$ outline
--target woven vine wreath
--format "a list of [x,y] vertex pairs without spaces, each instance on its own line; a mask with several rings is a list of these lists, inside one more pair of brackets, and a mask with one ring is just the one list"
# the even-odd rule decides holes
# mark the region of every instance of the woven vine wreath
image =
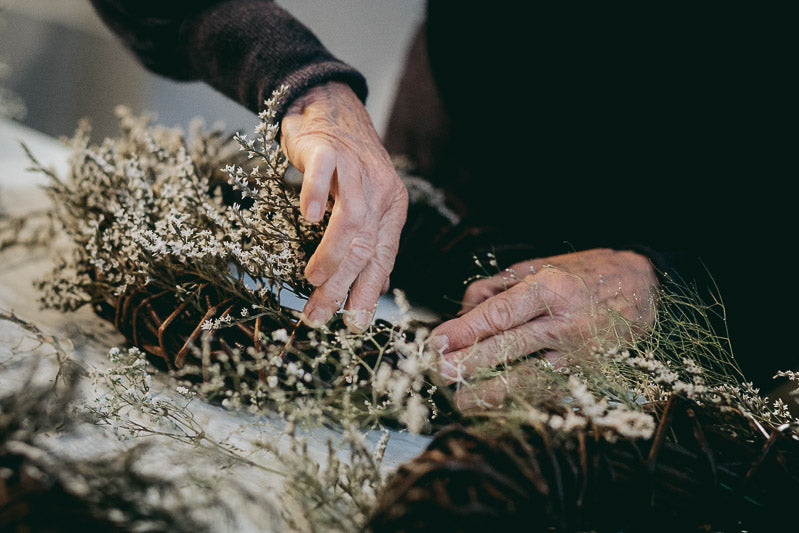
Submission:
[[[768,400],[733,376],[734,363],[713,356],[715,339],[680,313],[661,313],[650,338],[631,348],[606,351],[557,370],[542,360],[536,370],[508,390],[504,406],[464,418],[451,407],[448,394],[433,383],[436,354],[427,346],[425,326],[405,319],[395,324],[379,321],[363,334],[348,333],[339,316],[319,330],[305,327],[296,313],[280,304],[284,290],[306,298],[312,289],[303,276],[304,265],[320,241],[327,221],[311,225],[300,216],[297,190],[285,178],[288,164],[276,145],[272,107],[280,92],[268,101],[253,139],[194,126],[189,134],[152,125],[152,118],[119,109],[122,134],[97,145],[91,143],[86,123],[75,135],[69,174],[63,179],[31,160],[52,179],[47,191],[54,203],[53,217],[74,242],[70,253],[40,285],[43,305],[69,311],[88,304],[159,365],[192,382],[203,395],[253,407],[296,406],[325,423],[346,418],[365,424],[395,420],[414,432],[431,428],[430,419],[470,421],[472,428],[453,428],[439,435],[422,456],[399,469],[380,500],[370,525],[375,531],[446,530],[479,531],[486,525],[506,524],[536,530],[636,530],[656,517],[676,527],[734,529],[742,519],[750,529],[778,515],[778,507],[799,488],[797,426],[784,404]],[[724,514],[726,505],[736,505],[736,514]],[[506,369],[494,369],[494,379]]]
[[674,394],[667,402],[650,403],[645,408],[659,421],[652,438],[608,440],[588,428],[563,436],[541,423],[511,429],[495,426],[478,430],[455,425],[441,431],[422,455],[400,467],[382,494],[369,524],[373,533],[425,531],[659,531],[787,531],[795,527],[795,519],[787,513],[799,492],[799,448],[794,425],[785,424],[768,433],[737,409],[727,408],[722,416],[717,408],[703,407]]

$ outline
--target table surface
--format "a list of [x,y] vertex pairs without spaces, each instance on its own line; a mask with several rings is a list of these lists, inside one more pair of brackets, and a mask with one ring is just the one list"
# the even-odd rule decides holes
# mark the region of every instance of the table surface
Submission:
[[[109,348],[123,345],[125,339],[87,309],[67,314],[51,310],[40,310],[32,281],[49,273],[58,249],[31,249],[15,247],[0,252],[0,311],[12,311],[22,319],[34,323],[46,332],[70,343],[73,349],[70,357],[84,367],[101,369],[109,366],[107,355]],[[0,209],[8,214],[17,215],[48,208],[48,201],[40,186],[46,182],[44,177],[26,171],[29,163],[18,142],[23,141],[40,162],[62,174],[66,172],[70,149],[55,140],[11,121],[0,120]],[[46,346],[37,346],[29,334],[11,323],[0,321],[0,394],[4,395],[30,385],[31,381],[46,383],[52,381],[56,371],[56,365]],[[220,440],[231,439],[248,452],[248,459],[269,468],[276,461],[274,456],[253,447],[252,442],[281,435],[282,422],[276,418],[231,411],[195,399],[190,405],[191,412],[205,427],[209,434]],[[242,500],[236,522],[221,517],[218,531],[252,531],[279,530],[283,527],[277,509],[281,508],[282,476],[240,465],[224,469],[214,468],[215,476],[246,484],[272,498],[274,505],[254,510],[236,490],[229,491],[228,502],[236,507],[236,497]],[[127,447],[109,431],[95,425],[67,435],[52,435],[47,445],[52,453],[66,458],[100,454]],[[383,467],[387,472],[416,456],[429,442],[430,438],[391,430]],[[340,439],[340,433],[324,428],[304,430],[312,455],[323,464],[327,452],[327,441]],[[194,457],[192,450],[181,450],[177,441],[168,444],[176,449],[164,451],[161,458],[155,458],[148,468],[156,468],[160,461],[164,462],[164,471],[185,470],[189,465],[176,464],[175,457]],[[165,376],[156,376],[154,390],[164,398],[181,400]],[[390,317],[394,311],[384,298],[380,315]],[[80,392],[86,400],[97,392],[86,383]],[[367,441],[376,443],[382,434],[376,431],[366,434]],[[342,446],[339,459],[347,461],[346,449]]]

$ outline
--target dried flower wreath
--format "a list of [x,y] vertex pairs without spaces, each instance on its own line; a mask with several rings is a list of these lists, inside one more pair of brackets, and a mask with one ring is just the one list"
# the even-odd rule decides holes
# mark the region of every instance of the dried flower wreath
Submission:
[[[220,398],[226,406],[276,409],[299,421],[368,425],[395,419],[412,431],[426,430],[444,405],[449,416],[448,394],[434,385],[435,352],[426,345],[427,328],[405,319],[396,324],[379,322],[362,334],[347,333],[339,317],[316,331],[301,324],[296,313],[280,304],[283,290],[303,296],[310,292],[302,270],[324,231],[324,224],[310,225],[299,215],[297,192],[283,178],[288,164],[274,143],[277,131],[271,110],[279,90],[268,103],[252,140],[195,127],[188,139],[178,130],[151,126],[151,117],[137,117],[120,108],[122,136],[92,146],[85,123],[74,138],[70,175],[63,180],[33,160],[36,169],[50,176],[55,219],[74,240],[73,254],[40,283],[44,305],[68,311],[87,304],[109,320],[133,343],[203,396]],[[723,342],[702,323],[703,306],[676,292],[664,292],[657,303],[658,317],[654,329],[624,345],[605,348],[591,357],[574,358],[558,369],[541,360],[534,371],[511,379],[508,368],[493,369],[489,377],[508,376],[505,404],[460,419],[473,427],[444,432],[419,459],[398,470],[375,509],[356,509],[373,530],[399,531],[459,523],[465,532],[485,523],[527,524],[533,517],[542,529],[576,530],[599,527],[639,527],[642,523],[608,512],[607,491],[650,495],[647,501],[635,499],[633,517],[662,516],[678,526],[726,527],[739,518],[724,516],[722,504],[757,503],[739,507],[749,521],[767,514],[799,484],[797,424],[781,400],[772,402],[741,380]],[[300,494],[312,499],[319,488],[304,472]],[[368,476],[371,487],[382,484],[372,473]]]
[[275,142],[277,132],[272,109],[283,91],[277,91],[267,103],[252,140],[241,134],[229,138],[216,129],[206,133],[198,123],[187,140],[180,130],[151,126],[152,116],[135,117],[124,107],[118,110],[123,135],[94,146],[90,143],[88,124],[82,123],[74,139],[69,176],[63,180],[31,158],[36,169],[52,178],[47,190],[55,205],[53,215],[74,241],[70,257],[56,265],[51,275],[39,283],[43,305],[67,311],[89,304],[157,362],[180,377],[195,382],[204,396],[221,397],[226,404],[257,407],[279,404],[287,410],[302,410],[311,404],[318,415],[344,401],[354,416],[373,420],[398,416],[416,432],[426,426],[431,400],[425,375],[432,353],[424,347],[425,329],[379,322],[362,335],[345,331],[340,316],[316,331],[304,325],[296,312],[280,304],[284,290],[306,298],[312,290],[302,274],[306,262],[321,239],[328,214],[320,224],[310,224],[300,216],[297,191],[283,178],[289,164]]

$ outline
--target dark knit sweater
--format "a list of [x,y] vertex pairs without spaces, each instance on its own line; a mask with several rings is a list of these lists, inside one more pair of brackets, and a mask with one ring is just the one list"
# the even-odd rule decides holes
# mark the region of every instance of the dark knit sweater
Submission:
[[[445,188],[466,216],[466,225],[483,228],[497,250],[523,248],[522,256],[508,252],[507,261],[596,247],[631,248],[647,253],[662,271],[697,284],[704,297],[718,291],[725,304],[732,343],[749,376],[765,386],[776,368],[796,366],[799,349],[790,336],[799,295],[793,263],[794,201],[783,186],[797,171],[784,165],[787,154],[795,150],[793,106],[795,59],[790,17],[753,8],[681,6],[654,7],[640,2],[621,8],[593,2],[579,9],[558,3],[521,14],[517,3],[505,7],[429,0],[426,30],[420,33],[414,58],[402,82],[387,141],[390,150],[417,156],[425,176]],[[99,13],[150,69],[177,79],[202,79],[255,112],[273,89],[284,82],[292,88],[284,106],[311,86],[332,79],[348,82],[362,99],[367,94],[364,80],[356,71],[332,57],[310,31],[273,3],[265,0],[196,0],[190,1],[92,0]],[[420,258],[399,257],[395,279],[419,279]],[[428,277],[444,286],[452,276],[438,264],[439,276]]]
[[327,81],[336,80],[348,83],[362,100],[367,94],[366,82],[359,72],[333,57],[308,29],[272,1],[264,0],[91,0],[97,12],[149,69],[164,76],[180,80],[203,80],[227,96],[254,111],[259,111],[273,90],[283,84],[289,86],[289,93],[277,110],[280,117],[291,101],[311,87]]

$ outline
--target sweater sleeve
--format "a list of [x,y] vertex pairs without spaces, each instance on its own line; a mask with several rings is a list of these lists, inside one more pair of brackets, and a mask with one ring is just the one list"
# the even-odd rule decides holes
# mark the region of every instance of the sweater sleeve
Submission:
[[270,0],[177,0],[165,2],[161,0],[91,0],[98,14],[147,68],[156,73],[178,80],[202,80],[254,112],[259,112],[272,91],[284,84],[289,87],[287,95],[276,110],[279,120],[291,102],[313,86],[330,81],[347,82],[361,100],[365,100],[367,93],[366,81],[361,74],[329,53],[310,30]]

